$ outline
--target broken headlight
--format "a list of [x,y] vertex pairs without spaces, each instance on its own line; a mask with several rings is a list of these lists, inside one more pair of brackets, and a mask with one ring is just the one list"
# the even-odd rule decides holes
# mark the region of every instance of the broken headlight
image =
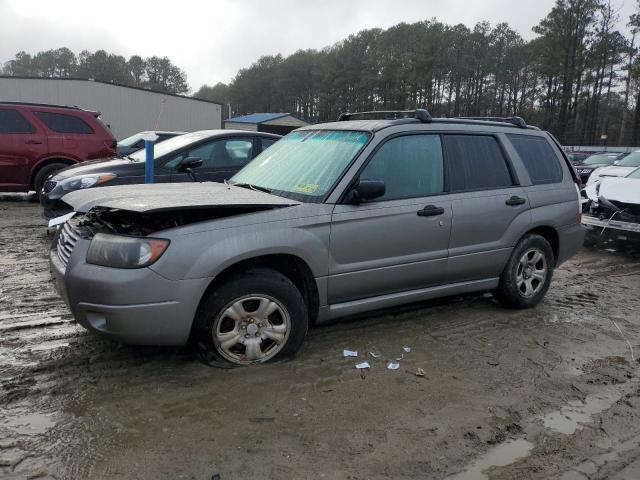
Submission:
[[75,190],[87,188],[104,183],[116,177],[116,175],[111,173],[104,174],[92,174],[77,176],[62,180],[57,184],[61,189],[66,192],[76,191]]
[[159,259],[169,245],[170,241],[166,239],[162,239],[142,237],[131,237],[127,236],[98,233],[92,239],[88,250],[86,259],[87,263],[116,268],[140,268],[148,266],[152,264]]

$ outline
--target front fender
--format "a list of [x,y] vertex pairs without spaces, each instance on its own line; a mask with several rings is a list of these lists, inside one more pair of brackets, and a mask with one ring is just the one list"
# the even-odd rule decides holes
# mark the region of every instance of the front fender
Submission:
[[156,272],[170,279],[184,279],[213,278],[229,267],[239,262],[264,255],[281,254],[293,255],[304,261],[309,267],[314,277],[326,276],[328,272],[329,238],[330,230],[329,215],[325,221],[316,221],[311,225],[292,226],[285,222],[276,222],[268,224],[258,224],[245,227],[216,230],[178,236],[171,239],[171,244],[165,255],[152,267]]

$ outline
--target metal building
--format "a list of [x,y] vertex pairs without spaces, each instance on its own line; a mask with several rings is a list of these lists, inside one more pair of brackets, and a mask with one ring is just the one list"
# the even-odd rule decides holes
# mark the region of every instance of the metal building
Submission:
[[122,139],[140,131],[151,130],[186,131],[217,129],[222,128],[222,106],[217,103],[185,96],[169,94],[93,80],[49,78],[17,77],[0,76],[0,101],[17,101],[74,106],[100,112],[102,121],[108,125],[117,139]]
[[308,125],[308,123],[295,117],[288,113],[255,113],[247,115],[231,118],[225,121],[225,128],[232,129],[254,131],[264,132],[284,135],[297,128]]

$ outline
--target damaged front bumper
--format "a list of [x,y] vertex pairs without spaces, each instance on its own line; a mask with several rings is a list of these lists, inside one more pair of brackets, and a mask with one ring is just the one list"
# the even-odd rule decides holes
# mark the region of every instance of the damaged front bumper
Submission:
[[61,228],[56,234],[50,254],[50,268],[56,289],[68,305],[77,322],[86,329],[125,343],[143,345],[183,345],[188,341],[194,317],[201,298],[210,282],[208,278],[183,280],[167,279],[150,268],[124,269],[105,267],[86,263],[86,254],[90,243],[90,239],[78,238],[69,254],[59,254],[60,243],[57,238],[64,232]]
[[604,229],[612,229],[635,233],[640,234],[640,223],[636,223],[620,221],[613,219],[600,219],[600,218],[588,215],[583,215],[582,223],[587,226],[603,228]]

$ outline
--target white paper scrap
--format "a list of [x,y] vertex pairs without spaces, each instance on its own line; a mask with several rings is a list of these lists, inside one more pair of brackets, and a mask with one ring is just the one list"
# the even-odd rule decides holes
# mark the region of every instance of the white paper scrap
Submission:
[[366,369],[370,368],[370,367],[369,363],[365,361],[365,362],[360,363],[355,366],[356,369]]
[[403,346],[403,350],[407,353],[410,353],[411,351],[411,347],[407,346]]
[[382,355],[381,354],[373,352],[369,352],[370,356],[374,358],[378,358]]
[[400,364],[396,362],[389,362],[388,366],[387,364],[387,369],[393,370],[397,370],[400,368]]
[[343,356],[346,357],[357,357],[358,355],[357,351],[352,351],[345,349],[343,352]]

